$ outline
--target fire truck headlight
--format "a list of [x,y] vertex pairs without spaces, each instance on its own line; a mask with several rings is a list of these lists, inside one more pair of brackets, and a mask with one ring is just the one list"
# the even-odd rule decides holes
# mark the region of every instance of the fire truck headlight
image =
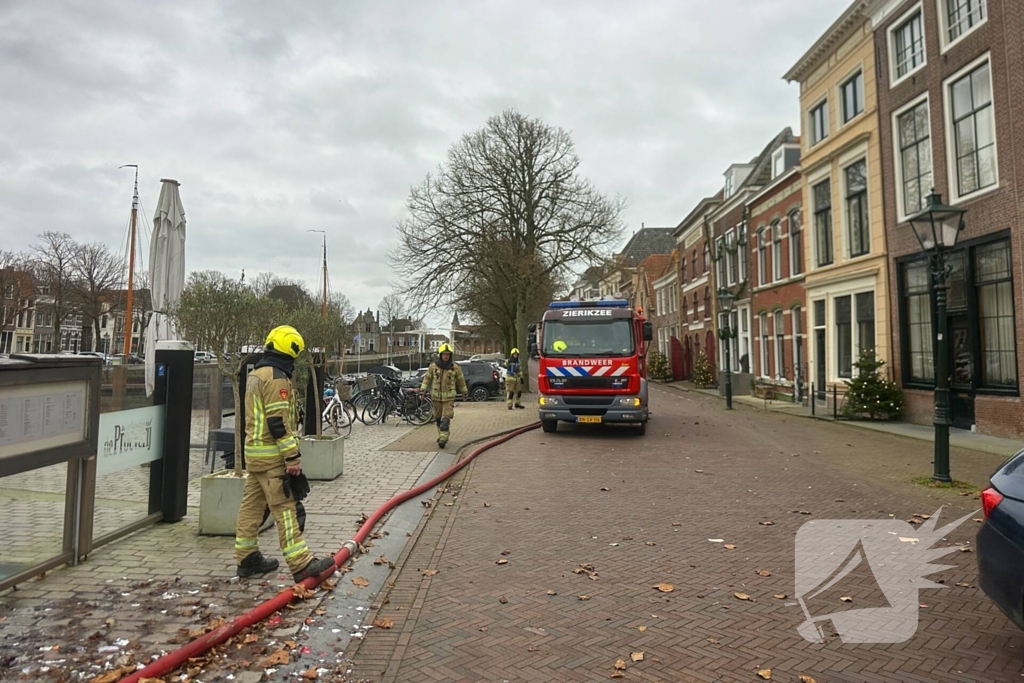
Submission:
[[626,406],[641,406],[641,400],[637,397],[632,398],[620,398],[618,401],[619,405]]
[[542,406],[554,406],[559,405],[560,402],[558,397],[543,397],[543,396],[539,398],[539,404]]

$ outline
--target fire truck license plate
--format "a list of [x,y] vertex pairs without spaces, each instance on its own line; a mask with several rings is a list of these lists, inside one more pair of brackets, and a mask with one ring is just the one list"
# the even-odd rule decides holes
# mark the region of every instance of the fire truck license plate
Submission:
[[602,416],[578,416],[577,421],[580,423],[602,423]]

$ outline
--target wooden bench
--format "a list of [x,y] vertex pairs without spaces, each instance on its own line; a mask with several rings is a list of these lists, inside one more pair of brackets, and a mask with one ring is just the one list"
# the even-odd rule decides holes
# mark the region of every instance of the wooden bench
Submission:
[[755,398],[760,398],[764,399],[766,404],[770,400],[777,400],[777,387],[765,384],[755,384],[753,388]]

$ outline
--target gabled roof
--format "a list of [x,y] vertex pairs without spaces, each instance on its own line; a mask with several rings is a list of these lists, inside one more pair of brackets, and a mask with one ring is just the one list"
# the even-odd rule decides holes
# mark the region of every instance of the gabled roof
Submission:
[[645,258],[638,268],[641,280],[641,283],[649,297],[653,295],[653,282],[659,279],[669,272],[673,266],[673,258],[671,254],[653,254]]
[[644,227],[633,235],[618,255],[618,262],[621,267],[629,268],[638,266],[644,259],[653,254],[669,254],[675,248],[674,227]]
[[855,0],[850,6],[825,32],[783,77],[788,82],[803,81],[818,68],[823,58],[844,41],[851,32],[855,28],[868,18],[867,13],[871,0]]
[[715,196],[703,198],[677,226],[672,233],[678,238],[694,219],[702,217],[721,202],[723,193],[721,189]]

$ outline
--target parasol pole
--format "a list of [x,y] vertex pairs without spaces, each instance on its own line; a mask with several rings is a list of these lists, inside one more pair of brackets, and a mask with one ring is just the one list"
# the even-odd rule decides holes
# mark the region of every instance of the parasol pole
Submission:
[[126,309],[125,345],[122,354],[127,358],[131,351],[133,304],[133,288],[137,216],[139,200],[138,189],[138,164],[127,164],[119,168],[131,167],[135,169],[135,179],[131,215],[129,249],[129,268],[127,288]]

